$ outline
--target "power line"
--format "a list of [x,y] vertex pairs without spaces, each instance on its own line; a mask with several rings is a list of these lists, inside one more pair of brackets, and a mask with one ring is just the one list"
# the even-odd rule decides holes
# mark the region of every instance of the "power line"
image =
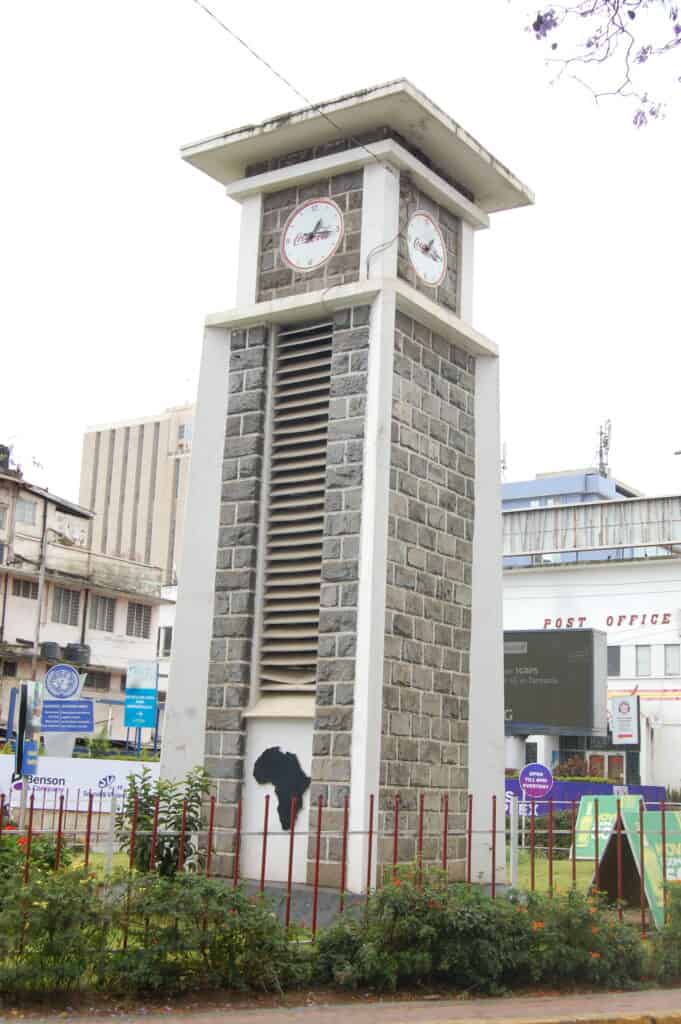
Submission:
[[352,135],[348,136],[341,126],[337,123],[323,110],[319,104],[315,104],[270,63],[250,46],[247,42],[218,17],[202,0],[193,0],[193,2],[215,21],[217,25],[227,33],[294,93],[309,107],[313,109],[333,127],[343,138],[347,138],[364,151],[378,164],[394,174],[394,169],[382,161],[364,144]]

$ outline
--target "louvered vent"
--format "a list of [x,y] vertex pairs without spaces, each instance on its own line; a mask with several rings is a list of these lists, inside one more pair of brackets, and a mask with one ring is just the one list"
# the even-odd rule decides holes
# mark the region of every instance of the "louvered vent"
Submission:
[[267,542],[260,674],[262,688],[313,685],[316,679],[325,488],[325,479],[332,343],[332,324],[282,329],[276,339],[273,393],[271,468],[267,522]]

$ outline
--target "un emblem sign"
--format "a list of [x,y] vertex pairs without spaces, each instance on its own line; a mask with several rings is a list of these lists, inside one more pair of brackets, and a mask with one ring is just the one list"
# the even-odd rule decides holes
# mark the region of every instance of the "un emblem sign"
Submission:
[[72,697],[79,692],[80,681],[79,674],[71,665],[59,664],[50,668],[46,674],[44,682],[45,690],[52,698],[64,700]]

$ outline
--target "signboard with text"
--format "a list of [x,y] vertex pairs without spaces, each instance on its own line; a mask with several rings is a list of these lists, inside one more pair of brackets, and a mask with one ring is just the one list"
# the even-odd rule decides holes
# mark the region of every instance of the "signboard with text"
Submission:
[[626,746],[637,747],[640,742],[639,726],[640,722],[639,696],[630,696],[613,698],[610,702],[610,717],[613,746]]
[[157,719],[158,681],[158,665],[156,661],[137,661],[129,664],[127,673],[124,714],[124,727],[129,728],[155,728]]

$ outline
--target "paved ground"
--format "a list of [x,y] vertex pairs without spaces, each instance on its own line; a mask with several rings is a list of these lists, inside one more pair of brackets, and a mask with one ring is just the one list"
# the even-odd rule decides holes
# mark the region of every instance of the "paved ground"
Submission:
[[22,1011],[0,1011],[0,1021],[30,1020],[34,1023],[99,1024],[113,1020],[126,1024],[163,1020],[167,1024],[304,1024],[344,1024],[348,1015],[352,1015],[352,1024],[448,1024],[452,1022],[495,1021],[554,1021],[561,1024],[573,1022],[617,1022],[625,1020],[653,1024],[681,1024],[681,988],[630,993],[603,993],[574,996],[543,996],[477,1000],[451,1000],[436,998],[420,1001],[363,1001],[359,996],[351,1001],[330,1003],[316,1002],[311,995],[307,1004],[293,1007],[250,1008],[241,1003],[202,1005],[187,1003],[144,1008],[136,1012],[112,1009],[93,1015],[83,1012],[62,1011],[47,1015]]

